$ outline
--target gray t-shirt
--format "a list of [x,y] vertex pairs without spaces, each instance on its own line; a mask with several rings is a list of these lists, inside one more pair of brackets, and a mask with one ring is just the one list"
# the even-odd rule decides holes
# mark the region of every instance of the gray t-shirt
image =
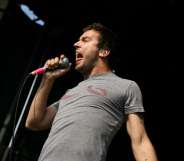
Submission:
[[53,122],[51,130],[49,135],[44,145],[39,158],[39,161],[104,161],[106,157],[107,150],[113,138],[113,137],[120,128],[125,120],[125,115],[130,113],[141,112],[145,112],[142,103],[142,97],[141,92],[137,84],[133,81],[121,78],[117,76],[113,73],[109,72],[109,73],[93,76],[81,82],[75,87],[67,91],[63,97],[57,102],[52,106],[55,108],[59,105],[57,114]]

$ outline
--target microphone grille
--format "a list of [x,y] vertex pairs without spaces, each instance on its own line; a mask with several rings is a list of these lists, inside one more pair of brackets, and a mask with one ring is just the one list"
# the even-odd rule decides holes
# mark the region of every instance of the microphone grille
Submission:
[[67,57],[63,57],[65,58],[61,59],[59,65],[60,63],[60,68],[67,68],[68,67],[70,63],[69,64],[69,59]]

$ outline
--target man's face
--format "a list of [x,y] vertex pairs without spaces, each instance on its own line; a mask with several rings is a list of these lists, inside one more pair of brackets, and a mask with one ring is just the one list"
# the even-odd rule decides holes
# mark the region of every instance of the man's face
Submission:
[[76,62],[75,69],[79,71],[80,72],[85,73],[90,71],[94,67],[98,60],[99,56],[99,51],[98,47],[99,39],[100,34],[96,31],[92,30],[89,30],[85,32],[80,36],[79,41],[74,44],[74,46],[76,49]]

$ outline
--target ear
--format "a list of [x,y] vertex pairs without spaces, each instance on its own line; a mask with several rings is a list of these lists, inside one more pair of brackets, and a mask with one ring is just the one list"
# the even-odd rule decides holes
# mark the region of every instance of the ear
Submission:
[[99,56],[99,57],[104,58],[106,58],[110,53],[110,51],[106,49],[102,49],[101,51],[100,49]]

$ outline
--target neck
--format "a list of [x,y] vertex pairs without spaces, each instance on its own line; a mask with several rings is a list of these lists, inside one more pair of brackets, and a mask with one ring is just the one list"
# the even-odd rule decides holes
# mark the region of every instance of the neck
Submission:
[[91,71],[87,73],[83,73],[84,79],[86,79],[92,76],[99,75],[100,74],[104,74],[110,72],[112,72],[111,68],[109,67],[105,64],[101,64],[99,65],[94,67]]

